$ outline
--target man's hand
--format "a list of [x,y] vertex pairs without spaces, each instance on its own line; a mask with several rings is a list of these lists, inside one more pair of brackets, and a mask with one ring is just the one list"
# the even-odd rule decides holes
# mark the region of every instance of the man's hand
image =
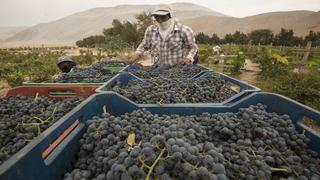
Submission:
[[180,62],[181,65],[192,64],[192,61],[191,60],[187,58],[183,58],[184,59],[180,60],[179,64]]
[[135,53],[131,58],[129,61],[129,64],[133,64],[137,62],[141,57],[141,55],[137,53]]

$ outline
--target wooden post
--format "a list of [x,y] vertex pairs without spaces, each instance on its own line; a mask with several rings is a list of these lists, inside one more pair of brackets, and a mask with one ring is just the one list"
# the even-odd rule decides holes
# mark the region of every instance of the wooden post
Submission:
[[303,67],[306,63],[310,54],[311,47],[312,45],[312,41],[308,41],[306,48],[306,50],[304,54],[304,56],[301,62],[302,62]]
[[220,56],[219,58],[218,71],[219,72],[223,73],[224,69],[224,56]]
[[308,41],[304,54],[304,55],[299,66],[298,67],[298,71],[296,72],[304,72],[304,67],[308,60],[308,56],[309,57],[312,44],[312,41]]

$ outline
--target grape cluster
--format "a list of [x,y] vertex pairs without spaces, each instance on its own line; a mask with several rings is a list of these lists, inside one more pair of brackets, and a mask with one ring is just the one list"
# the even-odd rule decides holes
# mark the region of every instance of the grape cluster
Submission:
[[109,61],[101,61],[101,62],[94,64],[93,65],[89,67],[81,68],[75,67],[71,72],[67,73],[62,73],[55,79],[50,80],[45,82],[52,83],[102,83],[107,81],[113,77],[114,75],[118,73],[121,68],[121,67],[125,67],[127,65],[125,62]]
[[141,78],[145,79],[157,77],[168,78],[180,79],[184,79],[191,78],[196,75],[202,71],[206,70],[206,69],[200,66],[192,65],[181,65],[177,64],[177,65],[161,64],[157,65],[142,67],[141,68],[136,70],[134,69],[129,70],[129,72]]
[[124,96],[137,103],[157,104],[182,103],[214,103],[221,102],[235,95],[237,93],[230,88],[232,84],[225,81],[221,78],[213,74],[211,74],[195,79],[191,79],[187,81],[180,81],[176,79],[173,79],[157,77],[143,80],[137,79],[131,80],[126,86],[120,82],[116,84],[112,87],[112,90],[119,93]]
[[[211,143],[206,141],[204,128],[198,124],[194,117],[180,117],[176,115],[168,116],[161,116],[153,115],[149,112],[145,110],[138,110],[119,117],[115,117],[107,113],[100,117],[95,117],[91,120],[87,121],[88,128],[80,142],[80,146],[79,158],[75,165],[75,169],[71,172],[65,174],[64,179],[79,179],[83,178],[92,179],[172,179],[183,179],[189,176],[189,179],[226,179],[225,170],[223,164],[223,160],[222,149],[215,146]],[[135,135],[135,143],[130,145],[126,140],[133,132]]]
[[265,106],[259,104],[241,110],[236,113],[224,113],[214,114],[204,113],[199,116],[155,115],[144,109],[137,110],[117,117],[104,112],[100,117],[96,116],[87,121],[87,131],[79,141],[80,145],[80,150],[73,170],[64,175],[64,180],[79,179],[111,180],[118,179],[158,179],[162,180],[173,179],[290,179],[320,179],[319,155],[306,147],[309,141],[304,135],[297,133],[289,117],[266,112]]
[[320,174],[319,155],[315,152],[307,148],[310,141],[304,134],[299,134],[296,130],[288,115],[278,115],[275,113],[270,113],[266,112],[266,106],[259,104],[248,108],[240,109],[238,113],[223,113],[210,115],[206,113],[205,120],[200,123],[207,128],[208,137],[210,142],[215,142],[223,147],[223,154],[225,158],[225,165],[228,177],[231,179],[280,179],[284,178],[291,179],[320,179]]
[[72,98],[61,101],[45,98],[47,97],[40,97],[36,98],[27,96],[13,96],[0,99],[0,165],[6,160],[16,153],[42,132],[49,127],[63,116],[68,112],[72,110],[81,100],[78,98]]

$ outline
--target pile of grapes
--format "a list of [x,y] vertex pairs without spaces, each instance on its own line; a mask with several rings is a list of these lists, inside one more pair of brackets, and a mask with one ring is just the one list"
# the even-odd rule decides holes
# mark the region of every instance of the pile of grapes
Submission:
[[180,79],[184,79],[191,78],[206,69],[202,67],[194,65],[178,65],[180,64],[175,65],[161,64],[159,65],[155,65],[151,66],[141,67],[141,69],[133,70],[129,70],[129,72],[141,78],[145,79],[157,77],[169,78]]
[[37,98],[25,96],[13,96],[0,99],[0,165],[6,160],[16,153],[42,132],[49,127],[67,113],[72,110],[75,106],[79,104],[81,100],[78,98],[72,98],[61,101],[45,98],[47,97],[39,97]]
[[79,68],[75,67],[71,72],[67,73],[62,73],[55,79],[50,80],[45,82],[52,83],[102,83],[107,81],[113,77],[116,74],[124,67],[127,65],[125,62],[110,61],[102,61],[100,62],[95,64],[89,67],[83,68]]
[[236,113],[224,113],[214,114],[204,113],[200,116],[154,115],[144,109],[138,110],[125,114],[120,117],[115,117],[107,113],[103,113],[100,118],[96,116],[87,121],[88,130],[79,141],[80,149],[74,169],[64,175],[64,180],[79,179],[83,178],[99,180],[106,179],[110,180],[119,179],[129,180],[134,179],[157,179],[161,180],[176,179],[274,179],[311,179],[315,180],[320,178],[319,154],[307,148],[309,141],[304,134],[298,134],[291,121],[289,116],[266,112],[264,105],[258,104],[240,110]]
[[112,87],[112,91],[118,92],[122,95],[127,97],[131,100],[137,103],[152,104],[161,103],[159,104],[180,103],[214,103],[221,102],[235,95],[237,93],[230,88],[232,84],[228,83],[219,77],[213,74],[210,74],[197,79],[191,79],[187,81],[181,81],[177,79],[157,77],[143,80],[138,79],[132,80],[126,85],[119,83]]

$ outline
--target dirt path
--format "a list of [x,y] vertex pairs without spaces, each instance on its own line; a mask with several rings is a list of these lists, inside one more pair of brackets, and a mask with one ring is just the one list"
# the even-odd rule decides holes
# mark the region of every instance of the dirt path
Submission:
[[245,65],[243,69],[239,75],[235,75],[234,77],[242,81],[249,83],[253,83],[255,81],[257,73],[259,73],[261,71],[259,67],[259,64],[255,63],[248,59],[245,60]]

